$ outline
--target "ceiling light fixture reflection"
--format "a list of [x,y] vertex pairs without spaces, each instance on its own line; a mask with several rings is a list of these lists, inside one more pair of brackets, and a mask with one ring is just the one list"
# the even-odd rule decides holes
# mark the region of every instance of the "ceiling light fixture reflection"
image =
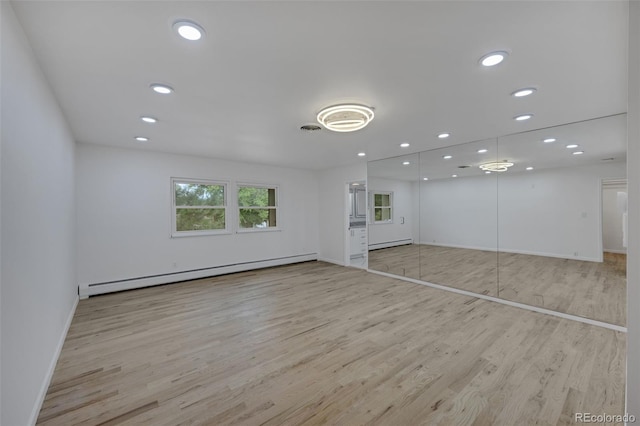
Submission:
[[409,147],[410,145],[409,143],[405,142],[406,143],[402,143],[401,142],[400,147],[405,148]]
[[359,152],[357,155],[361,157],[367,156],[366,155],[366,153],[362,152]]
[[457,178],[459,176],[457,174],[453,174],[452,176],[453,178]]
[[542,141],[545,143],[551,143],[556,141],[556,138],[547,138]]
[[481,154],[483,153],[487,153],[489,151],[486,149],[479,149],[477,152]]
[[443,139],[448,138],[450,135],[450,133],[445,132],[443,133],[438,134],[438,138]]
[[512,96],[517,98],[524,97],[528,96],[536,92],[537,89],[536,89],[532,87],[530,87],[526,88],[520,89],[510,94],[512,95]]
[[534,169],[534,167],[530,166],[528,168],[527,166],[525,170],[530,171]]
[[135,137],[135,140],[139,142],[145,142],[149,141],[149,138],[140,136],[136,136],[138,137]]
[[369,124],[374,117],[374,113],[371,108],[363,105],[351,104],[341,104],[332,106],[325,108],[318,113],[317,118],[318,122],[328,129],[337,132],[350,132],[360,130]]
[[507,171],[509,167],[513,167],[514,163],[505,161],[501,161],[497,162],[491,162],[479,165],[479,168],[485,171],[499,172],[503,172]]
[[143,116],[139,118],[144,122],[149,123],[157,123],[158,120],[156,118],[148,116]]
[[404,161],[402,164],[406,166],[406,165],[410,165],[410,162],[408,161]]
[[573,149],[578,147],[580,145],[574,144],[573,144],[566,145],[566,148],[569,149]]
[[205,32],[203,28],[195,22],[187,20],[177,20],[173,25],[174,31],[183,38],[190,41],[196,41],[201,39]]
[[514,116],[514,120],[519,121],[525,121],[531,119],[533,116],[533,114],[522,114],[515,117]]
[[584,154],[584,151],[576,151],[571,154],[575,155],[579,155]]
[[173,92],[174,90],[173,88],[167,85],[155,83],[150,85],[151,89],[157,93],[162,94],[169,94]]
[[450,155],[447,155],[443,156],[443,159],[448,160],[448,159],[452,159],[452,156]]
[[490,174],[493,172],[486,170],[488,171],[483,172],[486,174]]
[[500,64],[508,56],[508,52],[504,51],[495,51],[487,54],[481,57],[479,61],[483,66],[488,67],[494,66]]
[[423,179],[424,181],[428,181],[428,177],[424,177]]

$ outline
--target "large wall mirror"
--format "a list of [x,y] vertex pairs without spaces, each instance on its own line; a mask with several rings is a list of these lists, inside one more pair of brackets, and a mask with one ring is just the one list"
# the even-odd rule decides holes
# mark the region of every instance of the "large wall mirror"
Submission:
[[626,114],[620,114],[591,120],[427,151],[416,154],[370,162],[368,168],[369,210],[369,269],[377,270],[619,325],[626,324]]

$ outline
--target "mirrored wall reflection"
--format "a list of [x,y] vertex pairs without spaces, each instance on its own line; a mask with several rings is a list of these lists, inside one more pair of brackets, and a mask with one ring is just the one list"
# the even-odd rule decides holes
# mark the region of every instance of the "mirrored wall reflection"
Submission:
[[420,222],[419,243],[421,279],[428,282],[446,285],[490,296],[498,296],[497,247],[497,174],[495,167],[497,160],[497,139],[489,139],[420,153]]
[[[623,220],[627,202],[618,204],[618,194],[626,201],[626,115],[616,115],[557,127],[501,137],[498,142],[498,156],[514,163],[512,168],[499,176],[498,197],[499,297],[510,300],[616,324],[624,325],[626,316],[626,251],[623,239]],[[606,192],[607,182],[619,182],[613,198]]]
[[420,156],[416,154],[390,158],[377,161],[369,162],[367,180],[369,200],[369,260],[369,268],[380,271],[411,278],[420,279],[420,269],[419,252],[416,241],[419,230],[419,183],[418,185]]
[[369,268],[440,284],[619,325],[626,324],[626,114],[597,119],[444,148],[369,163]]

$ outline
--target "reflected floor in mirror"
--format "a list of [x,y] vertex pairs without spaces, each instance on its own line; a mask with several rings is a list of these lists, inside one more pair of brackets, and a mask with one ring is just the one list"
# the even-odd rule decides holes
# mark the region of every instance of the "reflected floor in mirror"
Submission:
[[[626,326],[626,254],[605,253],[603,263],[538,256],[435,246],[413,244],[376,250],[369,252],[369,268],[371,269],[492,296],[498,296],[505,299],[618,325]],[[500,286],[498,291],[498,268]]]

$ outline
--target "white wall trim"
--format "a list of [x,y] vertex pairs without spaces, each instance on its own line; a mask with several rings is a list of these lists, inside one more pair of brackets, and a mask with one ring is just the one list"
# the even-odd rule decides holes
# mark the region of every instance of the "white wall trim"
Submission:
[[430,287],[437,289],[468,296],[490,301],[535,312],[546,314],[587,324],[601,327],[612,330],[627,333],[626,327],[590,319],[578,316],[555,311],[539,307],[511,301],[455,288],[449,287],[415,279],[391,274],[374,270],[367,269],[368,272],[413,283]]
[[341,266],[347,266],[345,263],[332,259],[321,257],[320,257],[316,260],[323,262],[329,263]]
[[440,243],[420,243],[422,244],[432,246],[438,246],[452,248],[457,248],[475,250],[504,253],[508,253],[528,255],[557,258],[572,260],[588,261],[595,262],[602,262],[603,259],[579,256],[571,256],[560,254],[541,252],[522,250],[512,250],[501,248],[497,251],[496,248],[479,247]]
[[61,335],[41,387],[35,404],[29,420],[29,425],[35,425],[36,423],[50,384],[65,341],[79,301],[79,297],[76,296],[72,307],[67,318]]
[[308,254],[296,255],[272,259],[217,266],[189,271],[156,275],[102,283],[84,284],[80,285],[80,297],[85,298],[96,295],[120,291],[147,287],[204,278],[226,274],[289,264],[318,260],[317,252]]
[[413,239],[400,239],[402,240],[398,240],[378,243],[370,244],[368,246],[369,250],[373,250],[380,249],[405,245],[413,244]]

